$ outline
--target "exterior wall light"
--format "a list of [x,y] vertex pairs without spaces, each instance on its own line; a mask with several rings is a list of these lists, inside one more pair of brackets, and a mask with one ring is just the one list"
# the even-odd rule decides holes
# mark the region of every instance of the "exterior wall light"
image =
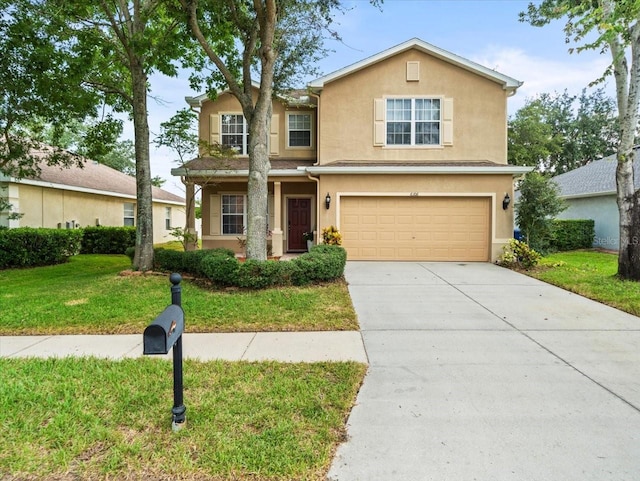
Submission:
[[325,199],[325,206],[327,210],[330,208],[331,201],[331,197],[329,193],[327,193]]
[[511,199],[508,193],[506,193],[503,200],[502,205],[503,210],[507,210],[511,201]]

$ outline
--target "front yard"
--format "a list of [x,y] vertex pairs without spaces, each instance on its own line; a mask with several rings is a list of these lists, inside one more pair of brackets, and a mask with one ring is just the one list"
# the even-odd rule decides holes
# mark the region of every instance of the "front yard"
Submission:
[[[112,361],[89,358],[41,359],[0,359],[0,481],[35,480],[247,480],[253,481],[324,480],[337,444],[344,439],[346,421],[367,366],[351,362],[306,364],[227,362],[201,362],[185,359],[184,378],[187,425],[180,433],[171,432],[172,370],[170,361],[149,358]],[[169,275],[119,276],[131,264],[125,256],[86,255],[73,257],[68,264],[41,268],[0,271],[0,335],[107,333],[142,333],[144,327],[170,303]],[[182,283],[187,332],[298,330],[351,330],[359,328],[345,283],[339,282],[301,288],[266,289],[262,291],[214,290],[201,287],[187,279]]]
[[531,276],[624,311],[640,317],[640,283],[631,281],[624,281],[617,278],[617,255],[608,253],[590,250],[575,251],[555,253],[543,258],[539,266],[526,273]]
[[[81,255],[72,257],[67,264],[29,269],[0,270],[0,335],[71,334],[141,334],[148,323],[170,303],[170,285],[167,275],[121,276],[117,274],[131,267],[127,256]],[[358,325],[346,285],[341,282],[305,287],[293,287],[248,291],[236,289],[214,290],[203,288],[188,279],[182,282],[182,304],[186,314],[186,332],[298,331],[339,330],[358,330]]]

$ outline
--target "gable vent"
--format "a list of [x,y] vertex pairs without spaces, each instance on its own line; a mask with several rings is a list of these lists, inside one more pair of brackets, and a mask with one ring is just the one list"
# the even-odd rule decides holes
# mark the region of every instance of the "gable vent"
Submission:
[[409,81],[420,81],[420,61],[408,61],[406,65],[406,79],[409,83]]

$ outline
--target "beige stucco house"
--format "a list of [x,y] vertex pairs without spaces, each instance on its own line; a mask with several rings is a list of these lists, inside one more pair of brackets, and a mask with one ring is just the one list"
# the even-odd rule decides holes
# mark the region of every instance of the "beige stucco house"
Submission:
[[[136,210],[136,182],[135,178],[96,162],[86,161],[82,167],[63,168],[47,165],[45,161],[39,165],[41,172],[38,177],[18,179],[0,175],[0,193],[13,207],[12,211],[23,214],[20,219],[9,220],[6,212],[0,215],[0,225],[11,227],[75,228],[100,225],[105,226],[135,226]],[[167,191],[153,187],[153,206],[154,242],[159,243],[175,240],[169,236],[171,227],[185,227],[186,218],[184,199]]]
[[[271,169],[269,176],[269,233],[274,255],[307,250],[302,233],[321,230],[333,224],[340,230],[350,260],[494,261],[513,234],[513,209],[502,201],[513,198],[513,179],[531,169],[507,165],[507,98],[515,93],[521,82],[415,38],[311,82],[305,91],[274,99],[270,134]],[[200,139],[235,146],[239,155],[224,165],[207,157],[199,158],[172,172],[202,187],[202,247],[225,246],[238,249],[238,237],[242,237],[246,219],[248,162],[246,154],[247,128],[238,102],[228,93],[221,92],[214,102],[205,96],[187,98],[187,102],[199,111]]]

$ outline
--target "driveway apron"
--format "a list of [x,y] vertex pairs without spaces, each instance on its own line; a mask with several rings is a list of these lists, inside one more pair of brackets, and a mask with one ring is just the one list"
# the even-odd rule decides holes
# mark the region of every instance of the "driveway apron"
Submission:
[[339,447],[327,478],[334,481],[411,480],[463,481],[468,480],[585,481],[640,480],[640,319],[520,274],[486,263],[438,263],[348,262],[346,276],[371,366],[348,421],[348,440]]

